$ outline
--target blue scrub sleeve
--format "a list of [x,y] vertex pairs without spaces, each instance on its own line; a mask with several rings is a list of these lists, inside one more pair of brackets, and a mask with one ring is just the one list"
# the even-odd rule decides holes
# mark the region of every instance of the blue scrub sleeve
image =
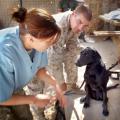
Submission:
[[7,100],[12,96],[14,89],[14,85],[13,74],[15,74],[11,71],[14,71],[10,68],[12,68],[12,65],[9,59],[6,57],[2,55],[1,54],[0,52],[0,102],[3,102]]
[[48,64],[47,52],[43,52],[41,56],[40,64],[39,69],[42,68],[46,67]]

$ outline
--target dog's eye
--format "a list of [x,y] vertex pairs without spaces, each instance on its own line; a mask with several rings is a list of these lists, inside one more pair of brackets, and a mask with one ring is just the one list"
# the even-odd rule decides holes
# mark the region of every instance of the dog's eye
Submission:
[[84,53],[84,56],[87,56],[87,53]]

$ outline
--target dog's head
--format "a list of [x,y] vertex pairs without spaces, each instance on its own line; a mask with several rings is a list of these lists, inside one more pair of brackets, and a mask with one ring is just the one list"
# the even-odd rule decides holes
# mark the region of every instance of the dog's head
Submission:
[[76,63],[76,65],[80,67],[86,65],[93,63],[97,61],[100,61],[101,60],[101,56],[100,55],[96,50],[89,47],[88,47],[84,49],[80,52],[80,56]]

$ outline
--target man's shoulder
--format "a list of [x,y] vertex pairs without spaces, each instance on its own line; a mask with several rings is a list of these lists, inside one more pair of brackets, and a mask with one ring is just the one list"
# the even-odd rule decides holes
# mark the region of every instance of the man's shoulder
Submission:
[[73,12],[71,11],[65,11],[67,12],[63,12],[55,14],[53,16],[56,21],[57,24],[61,26],[64,26],[62,25],[66,24],[67,20],[68,22],[68,16]]

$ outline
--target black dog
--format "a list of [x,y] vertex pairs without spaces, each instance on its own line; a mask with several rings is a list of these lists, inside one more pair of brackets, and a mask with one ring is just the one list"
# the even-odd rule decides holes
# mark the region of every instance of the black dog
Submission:
[[[86,96],[80,100],[82,101],[80,102],[84,102],[84,107],[86,108],[90,106],[90,98],[97,100],[102,100],[103,102],[103,115],[107,116],[109,113],[107,104],[108,102],[107,94],[107,90],[113,88],[117,87],[120,84],[113,85],[115,86],[107,87],[108,79],[109,81],[110,72],[107,70],[106,69],[105,65],[102,61],[100,54],[95,50],[89,47],[85,48],[85,49],[81,51],[80,56],[80,57],[77,62],[76,65],[80,67],[86,65],[86,70],[84,74],[84,78],[85,86]],[[84,84],[83,82],[82,86]]]

